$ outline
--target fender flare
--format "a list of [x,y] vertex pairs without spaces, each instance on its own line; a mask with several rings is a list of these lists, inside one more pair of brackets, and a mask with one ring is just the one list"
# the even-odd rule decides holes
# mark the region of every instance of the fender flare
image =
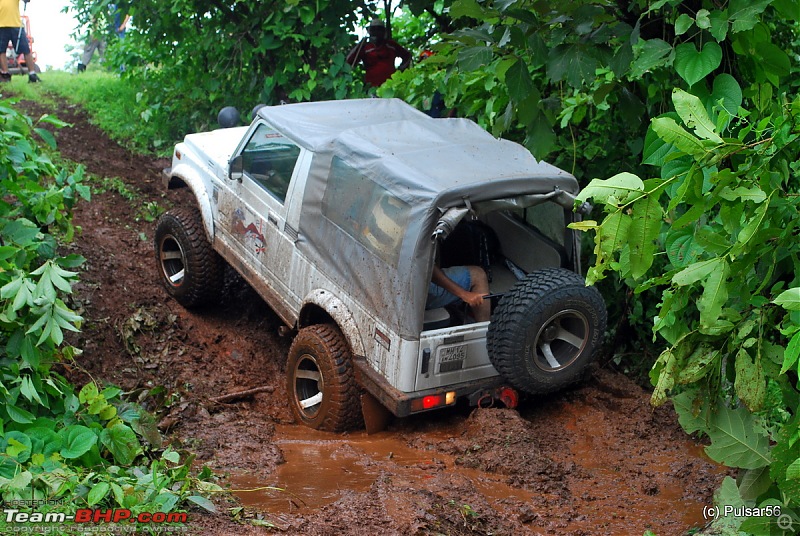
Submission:
[[198,205],[202,218],[204,228],[210,243],[214,243],[214,224],[211,203],[204,182],[196,170],[187,164],[179,164],[170,171],[167,189],[174,189],[180,186],[178,180],[191,190]]
[[301,309],[301,313],[298,319],[298,328],[305,327],[307,317],[304,313],[306,306],[311,305],[317,306],[326,312],[336,323],[348,341],[350,345],[353,356],[365,356],[365,347],[356,322],[348,307],[336,296],[332,292],[322,289],[315,289],[309,293],[303,301]]

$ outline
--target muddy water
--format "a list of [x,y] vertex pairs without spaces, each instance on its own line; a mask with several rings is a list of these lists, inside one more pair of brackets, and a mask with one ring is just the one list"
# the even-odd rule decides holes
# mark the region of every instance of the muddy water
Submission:
[[[564,405],[557,425],[562,427],[570,438],[565,447],[549,454],[556,461],[579,467],[566,478],[572,499],[560,500],[554,496],[509,486],[506,476],[468,468],[456,464],[455,457],[436,451],[411,448],[400,435],[388,432],[367,436],[364,432],[340,436],[317,432],[301,426],[277,426],[274,443],[282,450],[286,463],[279,465],[269,479],[263,480],[247,474],[234,474],[228,479],[235,493],[244,505],[278,519],[287,514],[309,514],[338,500],[344,492],[366,493],[382,475],[390,474],[395,481],[401,479],[410,487],[421,488],[440,471],[451,471],[467,478],[489,503],[506,510],[509,503],[532,505],[539,514],[525,526],[533,532],[553,533],[553,519],[559,519],[557,533],[616,534],[633,530],[640,533],[650,527],[651,522],[665,511],[683,530],[703,524],[702,508],[705,504],[683,488],[684,481],[675,476],[686,466],[703,458],[701,449],[688,440],[683,449],[686,459],[675,458],[675,450],[658,453],[656,446],[633,451],[619,447],[620,436],[614,434],[607,415],[598,409],[582,405]],[[437,430],[424,432],[428,443],[444,442],[461,432],[453,427],[445,426]],[[282,489],[260,489],[266,486]]]
[[[709,461],[700,446],[687,439],[682,447],[683,457],[676,458],[674,450],[660,452],[658,442],[636,450],[620,445],[625,439],[610,432],[609,415],[599,409],[582,405],[565,405],[562,409],[565,422],[564,427],[571,435],[571,441],[560,461],[576,463],[586,474],[586,478],[577,478],[570,482],[570,489],[573,496],[589,499],[580,505],[568,526],[571,531],[584,531],[588,534],[595,533],[598,529],[623,526],[643,530],[650,527],[651,522],[667,512],[684,528],[701,526],[705,523],[702,512],[707,503],[697,499],[676,475],[696,461]],[[532,524],[531,529],[546,529]]]
[[[234,492],[244,505],[272,514],[295,513],[307,513],[338,500],[342,491],[366,492],[385,470],[390,470],[396,479],[398,474],[411,486],[432,478],[432,471],[455,467],[455,460],[450,455],[411,448],[395,434],[388,432],[368,435],[364,432],[357,432],[342,436],[319,432],[300,426],[276,426],[276,443],[283,452],[286,463],[279,465],[274,475],[268,482],[246,474],[231,475],[229,481]],[[500,476],[494,476],[476,470],[459,467],[458,472],[470,479],[478,490],[491,500],[513,498],[524,501],[529,499],[532,493],[505,485]],[[452,435],[446,428],[429,434],[444,439]]]

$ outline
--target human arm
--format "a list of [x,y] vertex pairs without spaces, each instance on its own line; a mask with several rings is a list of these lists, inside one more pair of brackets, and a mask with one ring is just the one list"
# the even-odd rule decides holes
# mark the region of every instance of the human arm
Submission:
[[483,304],[484,294],[479,293],[463,288],[456,283],[445,274],[440,267],[434,265],[431,281],[435,284],[441,287],[466,303],[472,307],[478,308]]
[[357,62],[361,60],[361,53],[367,38],[365,37],[360,40],[349,52],[346,57],[346,63],[354,67]]
[[401,63],[399,66],[399,70],[404,70],[410,66],[412,59],[412,53],[394,41],[394,45],[396,49],[396,53],[397,57],[401,58]]
[[126,14],[122,22],[118,28],[117,31],[121,32],[125,31],[128,23],[131,17],[131,15],[130,14]]

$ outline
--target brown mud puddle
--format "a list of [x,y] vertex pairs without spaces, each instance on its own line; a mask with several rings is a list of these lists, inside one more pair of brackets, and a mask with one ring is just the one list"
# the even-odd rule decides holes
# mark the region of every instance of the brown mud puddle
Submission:
[[[284,460],[267,478],[233,471],[228,480],[232,490],[245,507],[260,512],[280,526],[328,508],[337,509],[337,501],[346,501],[355,494],[380,494],[382,479],[418,490],[431,489],[441,499],[459,509],[466,520],[477,495],[483,505],[518,522],[512,530],[540,534],[640,534],[649,529],[659,529],[658,534],[685,534],[690,528],[703,526],[702,508],[708,504],[708,489],[686,490],[686,478],[697,466],[712,477],[720,471],[702,454],[702,448],[688,439],[670,440],[670,449],[659,448],[657,429],[651,441],[627,441],[617,434],[606,410],[586,404],[589,400],[580,398],[570,403],[557,405],[531,423],[512,410],[477,410],[466,420],[444,422],[411,431],[401,429],[369,435],[362,431],[340,436],[289,425],[276,425],[273,443],[282,451]],[[507,470],[499,458],[519,456],[521,465],[529,455],[530,463],[518,473],[515,469]],[[536,433],[545,434],[546,442],[534,442]],[[444,475],[458,475],[460,480],[450,481]],[[561,429],[558,438],[548,432]]]
[[[343,491],[367,492],[381,475],[389,471],[397,478],[398,473],[410,486],[422,486],[424,482],[433,478],[432,472],[456,468],[455,458],[449,455],[410,447],[396,434],[389,432],[367,435],[364,431],[338,436],[297,426],[278,425],[276,429],[274,442],[283,452],[285,463],[279,465],[269,482],[249,474],[233,474],[228,479],[234,493],[244,505],[271,514],[306,513],[333,503],[340,498]],[[469,478],[480,492],[491,501],[513,498],[530,501],[532,492],[511,487],[500,478],[474,469],[458,468],[459,473]],[[444,439],[452,435],[447,429],[428,433],[434,441],[438,434]]]

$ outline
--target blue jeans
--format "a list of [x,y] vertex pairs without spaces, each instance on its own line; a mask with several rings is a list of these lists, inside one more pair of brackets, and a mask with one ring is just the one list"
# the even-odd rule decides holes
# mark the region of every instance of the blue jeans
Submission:
[[[460,301],[460,299],[440,286],[439,286],[430,281],[426,303],[426,309],[431,309],[440,308]],[[445,275],[465,290],[471,289],[471,279],[469,269],[465,266],[455,266],[442,269]]]

